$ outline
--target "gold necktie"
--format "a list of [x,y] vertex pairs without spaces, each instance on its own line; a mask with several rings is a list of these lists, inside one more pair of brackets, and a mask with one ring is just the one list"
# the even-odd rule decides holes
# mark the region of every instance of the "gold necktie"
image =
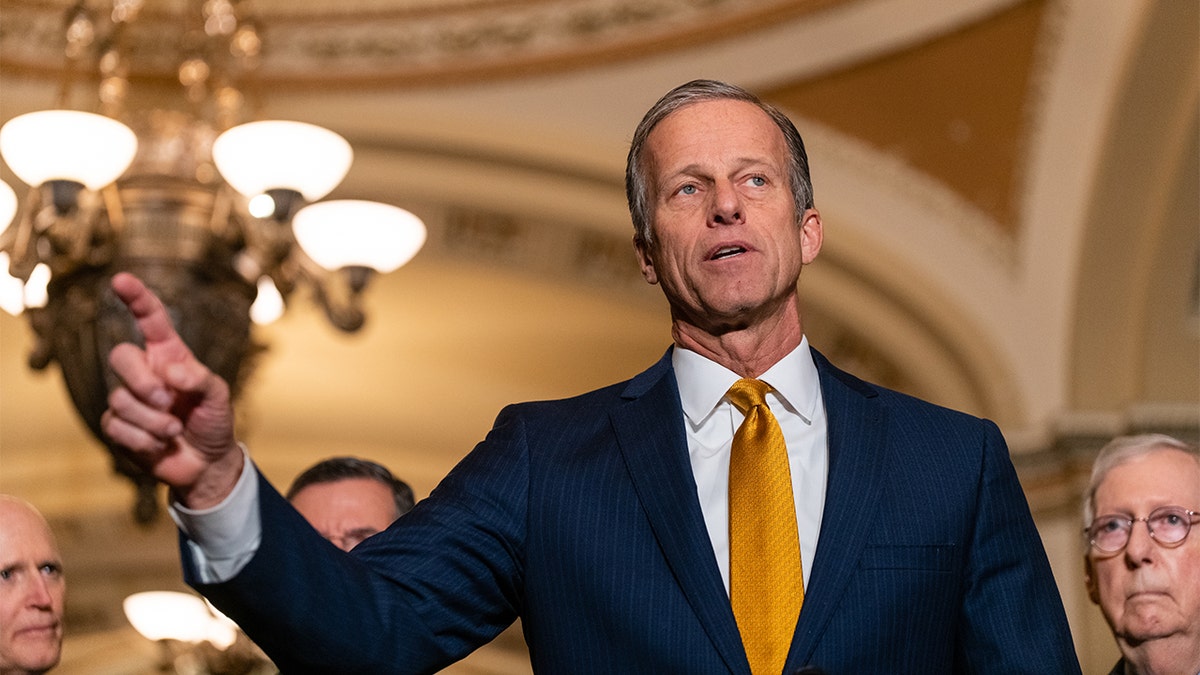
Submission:
[[753,675],[780,675],[793,637],[804,594],[796,515],[785,442],[779,424],[763,399],[770,386],[757,380],[743,378],[727,392],[731,402],[746,415],[733,440],[729,476],[730,551],[730,592],[732,607]]

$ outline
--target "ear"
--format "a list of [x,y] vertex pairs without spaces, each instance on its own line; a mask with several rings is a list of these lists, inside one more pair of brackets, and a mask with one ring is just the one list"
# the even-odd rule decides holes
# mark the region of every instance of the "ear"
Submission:
[[633,241],[639,264],[640,269],[643,277],[649,284],[654,285],[658,283],[658,279],[649,247],[639,236],[635,235]]
[[1085,553],[1084,558],[1084,579],[1089,598],[1094,604],[1099,605],[1100,601],[1093,563],[1090,556]]
[[800,219],[801,237],[802,263],[806,265],[814,261],[820,251],[823,239],[823,225],[819,211],[814,208],[805,210]]

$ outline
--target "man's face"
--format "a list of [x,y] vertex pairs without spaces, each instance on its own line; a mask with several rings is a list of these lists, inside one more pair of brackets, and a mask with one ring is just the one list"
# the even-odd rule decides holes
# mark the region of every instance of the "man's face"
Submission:
[[350,478],[337,481],[311,484],[297,493],[290,501],[299,513],[324,537],[343,550],[348,551],[366,538],[387,528],[398,516],[391,489],[379,481],[368,478]]
[[821,245],[821,218],[815,209],[806,210],[798,224],[787,169],[789,156],[783,134],[766,113],[748,102],[717,100],[692,104],[669,115],[656,126],[647,139],[645,154],[653,222],[654,244],[638,248],[642,271],[648,283],[660,283],[672,307],[673,317],[715,334],[749,324],[794,300],[801,265],[813,261]]
[[[1186,539],[1178,545],[1161,545],[1151,538],[1145,522],[1134,522],[1126,549],[1114,554],[1103,554],[1090,547],[1086,557],[1086,581],[1091,599],[1099,605],[1118,639],[1130,643],[1188,633],[1200,641],[1200,538],[1194,526]],[[1095,499],[1095,515],[1121,514],[1142,519],[1161,506],[1178,506],[1195,511],[1200,510],[1200,465],[1186,453],[1172,449],[1162,449],[1121,464],[1111,470],[1097,489]]]
[[52,534],[43,519],[23,503],[0,497],[0,673],[41,673],[55,666],[59,661],[63,628],[62,624],[65,590],[61,559]]

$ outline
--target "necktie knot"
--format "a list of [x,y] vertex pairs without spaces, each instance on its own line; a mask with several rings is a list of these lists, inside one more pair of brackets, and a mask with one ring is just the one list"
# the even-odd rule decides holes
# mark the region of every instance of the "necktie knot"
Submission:
[[770,390],[770,386],[761,380],[746,378],[742,378],[732,385],[727,394],[732,403],[744,414],[748,414],[750,410],[759,405],[765,405],[765,394]]

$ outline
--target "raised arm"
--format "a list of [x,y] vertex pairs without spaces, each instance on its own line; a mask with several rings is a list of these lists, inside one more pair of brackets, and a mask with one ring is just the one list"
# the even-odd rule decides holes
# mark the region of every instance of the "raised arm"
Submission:
[[173,490],[175,498],[190,508],[203,509],[217,504],[232,490],[243,468],[243,456],[234,435],[233,412],[228,384],[197,360],[176,331],[161,300],[137,278],[127,272],[114,275],[111,287],[132,313],[145,342],[144,349],[128,343],[119,344],[111,352],[108,359],[121,384],[109,394],[108,407],[101,419],[102,430],[112,441],[128,450],[135,461]]

